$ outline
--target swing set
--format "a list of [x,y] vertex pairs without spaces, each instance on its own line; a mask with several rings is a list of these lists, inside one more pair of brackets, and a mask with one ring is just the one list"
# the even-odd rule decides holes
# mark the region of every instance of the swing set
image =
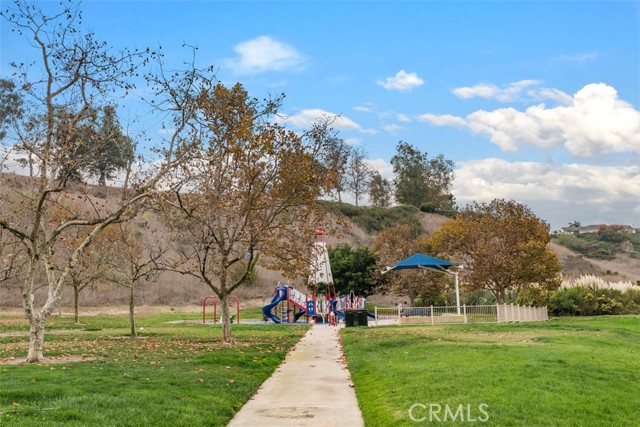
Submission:
[[[218,322],[217,315],[217,305],[219,301],[218,297],[215,295],[208,295],[203,298],[202,305],[202,324],[206,324],[206,307],[208,302],[211,302],[213,306],[213,324],[216,324]],[[238,297],[234,295],[230,295],[227,301],[228,306],[229,305],[234,302],[236,306],[236,314],[233,316],[231,316],[231,322],[240,323],[240,301]]]

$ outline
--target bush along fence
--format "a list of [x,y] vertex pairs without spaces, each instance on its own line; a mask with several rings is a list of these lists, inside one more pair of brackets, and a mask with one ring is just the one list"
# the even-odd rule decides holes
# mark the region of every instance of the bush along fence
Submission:
[[381,307],[375,306],[375,326],[390,324],[444,324],[467,323],[492,323],[548,321],[548,312],[546,307],[530,307],[511,304],[497,304],[495,305],[482,305],[472,306],[462,305],[459,310],[456,306],[438,307],[404,307],[400,304],[396,307]]

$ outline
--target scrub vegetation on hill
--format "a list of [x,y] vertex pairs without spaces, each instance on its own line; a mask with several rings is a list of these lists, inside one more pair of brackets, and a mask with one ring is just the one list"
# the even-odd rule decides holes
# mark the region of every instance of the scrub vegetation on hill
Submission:
[[409,205],[405,205],[387,208],[373,206],[357,207],[346,203],[328,202],[324,205],[329,212],[342,214],[352,221],[367,232],[376,234],[384,230],[399,224],[408,224],[416,234],[422,234],[424,230],[418,218],[418,208]]
[[557,235],[553,237],[552,241],[568,248],[586,257],[591,258],[609,260],[614,259],[618,254],[627,253],[633,258],[640,259],[640,234],[626,232],[613,226],[603,227],[598,233],[585,233],[563,234]]

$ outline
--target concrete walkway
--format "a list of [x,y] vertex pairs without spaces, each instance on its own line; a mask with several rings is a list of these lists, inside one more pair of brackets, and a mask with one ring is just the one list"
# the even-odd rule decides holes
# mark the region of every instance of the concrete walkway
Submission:
[[338,327],[319,324],[314,325],[287,356],[283,364],[279,366],[271,377],[265,381],[258,391],[241,409],[231,421],[228,427],[282,427],[291,426],[336,427],[340,426],[363,427],[364,423],[358,404],[339,340]]

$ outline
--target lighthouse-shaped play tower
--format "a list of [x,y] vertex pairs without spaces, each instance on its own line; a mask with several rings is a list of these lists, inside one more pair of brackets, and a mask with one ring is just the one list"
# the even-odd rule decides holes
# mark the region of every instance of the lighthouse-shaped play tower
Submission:
[[265,317],[270,319],[276,323],[298,321],[303,315],[307,321],[311,319],[319,321],[333,323],[339,320],[345,321],[344,309],[364,309],[365,299],[352,294],[338,297],[335,290],[326,241],[326,236],[323,230],[319,229],[315,231],[315,238],[312,249],[310,264],[310,275],[308,279],[309,292],[303,293],[290,286],[278,285],[275,290],[275,294],[270,303],[264,306],[262,310]]

